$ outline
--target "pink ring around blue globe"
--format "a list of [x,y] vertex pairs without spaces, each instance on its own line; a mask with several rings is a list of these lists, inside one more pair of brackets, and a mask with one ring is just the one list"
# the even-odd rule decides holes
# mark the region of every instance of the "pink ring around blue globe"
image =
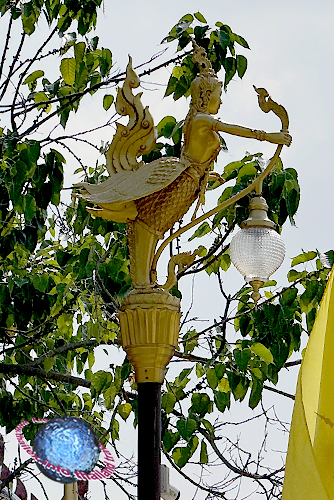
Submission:
[[[57,481],[65,483],[80,480],[98,480],[110,478],[114,471],[115,467],[113,458],[109,451],[100,443],[99,444],[100,448],[104,455],[104,460],[103,462],[105,466],[103,469],[98,468],[94,468],[91,472],[87,473],[77,470],[72,473],[68,470],[59,465],[52,464],[46,460],[43,461],[33,450],[30,445],[23,436],[22,429],[31,422],[27,421],[24,421],[19,424],[15,430],[16,437],[22,449],[24,449],[37,463],[41,471],[43,472],[43,468],[57,474]],[[46,423],[51,421],[47,419],[40,419],[32,418],[32,423]],[[70,478],[74,476],[74,479]]]

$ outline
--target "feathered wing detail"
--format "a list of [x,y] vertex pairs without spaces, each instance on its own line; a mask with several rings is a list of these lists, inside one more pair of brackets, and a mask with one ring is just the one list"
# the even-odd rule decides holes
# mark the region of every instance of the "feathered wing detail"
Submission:
[[98,205],[101,208],[92,208],[88,209],[93,215],[120,222],[126,222],[130,220],[135,220],[138,214],[135,201],[161,190],[173,182],[188,167],[177,158],[160,158],[147,164],[137,161],[137,157],[149,152],[155,146],[156,134],[152,117],[149,112],[148,107],[144,108],[141,102],[141,92],[134,96],[132,90],[140,85],[140,81],[132,67],[132,60],[130,56],[123,88],[118,89],[116,104],[116,110],[121,116],[129,116],[128,125],[117,124],[117,131],[106,154],[106,164],[110,177],[99,184],[91,184],[87,182],[80,182],[73,186],[80,190],[78,196],[91,203]]
[[123,171],[111,176],[100,184],[92,184],[84,182],[76,184],[75,187],[81,188],[81,195],[86,201],[100,205],[128,202],[142,198],[162,189],[172,183],[184,170],[186,166],[180,162],[178,158],[170,157],[157,159],[145,165],[145,167],[136,171]]
[[133,96],[132,89],[137,88],[141,82],[132,67],[132,58],[129,56],[129,62],[127,67],[126,76],[123,87],[118,89],[116,101],[116,111],[123,116],[129,116],[129,121],[127,125],[117,124],[117,130],[112,142],[106,154],[106,166],[110,175],[125,171],[131,171],[136,170],[144,164],[143,162],[137,162],[137,157],[149,153],[154,146],[156,141],[156,131],[154,127],[153,119],[148,109],[148,107],[144,108],[140,100],[142,93]]

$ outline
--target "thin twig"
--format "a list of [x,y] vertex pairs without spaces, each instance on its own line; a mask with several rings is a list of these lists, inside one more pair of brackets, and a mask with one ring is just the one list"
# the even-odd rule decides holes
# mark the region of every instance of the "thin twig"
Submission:
[[17,477],[21,476],[20,475],[27,466],[34,461],[33,458],[29,458],[21,465],[16,469],[5,479],[0,483],[0,493],[4,487],[5,487]]
[[0,66],[0,79],[1,79],[3,71],[6,55],[8,49],[11,31],[13,19],[13,18],[12,14],[10,17],[10,21],[9,21],[6,39],[1,61]]

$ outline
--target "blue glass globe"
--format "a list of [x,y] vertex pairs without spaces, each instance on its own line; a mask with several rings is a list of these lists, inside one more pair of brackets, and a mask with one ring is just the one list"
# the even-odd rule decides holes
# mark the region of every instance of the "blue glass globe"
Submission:
[[[41,459],[42,463],[36,463],[41,472],[51,479],[63,483],[71,483],[79,480],[74,474],[74,470],[88,473],[92,471],[99,457],[99,441],[90,426],[78,417],[64,417],[62,418],[54,418],[41,427],[37,433],[33,442],[33,449],[37,456]],[[57,470],[49,465],[59,466]],[[66,474],[60,471],[60,468],[66,471]]]

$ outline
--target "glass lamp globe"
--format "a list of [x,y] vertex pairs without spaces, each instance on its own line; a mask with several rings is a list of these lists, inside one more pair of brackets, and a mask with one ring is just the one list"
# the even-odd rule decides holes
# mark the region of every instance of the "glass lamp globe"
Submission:
[[274,223],[267,218],[267,205],[265,201],[260,195],[251,200],[250,205],[250,218],[242,223],[242,228],[232,239],[230,245],[230,257],[232,262],[237,269],[244,277],[247,282],[251,284],[254,290],[252,297],[256,303],[260,297],[258,290],[280,266],[284,260],[285,252],[285,246],[282,237],[273,229]]

